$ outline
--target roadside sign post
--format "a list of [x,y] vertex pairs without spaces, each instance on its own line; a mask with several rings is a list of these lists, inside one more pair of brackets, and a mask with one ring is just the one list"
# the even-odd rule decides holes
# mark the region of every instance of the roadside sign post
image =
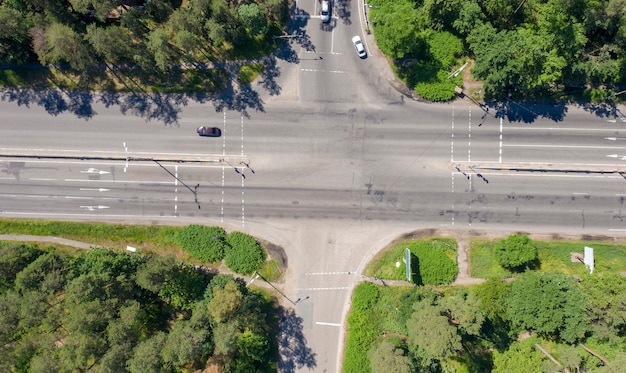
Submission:
[[411,253],[409,249],[410,248],[405,248],[405,253],[406,273],[406,277],[409,282],[413,281],[412,280],[411,267]]

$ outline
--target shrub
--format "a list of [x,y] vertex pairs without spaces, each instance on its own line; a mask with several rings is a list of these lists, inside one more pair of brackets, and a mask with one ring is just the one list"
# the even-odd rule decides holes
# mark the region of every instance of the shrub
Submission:
[[176,235],[176,242],[193,257],[206,262],[218,262],[222,260],[224,256],[225,236],[225,231],[219,227],[209,227],[201,225],[190,225],[178,231]]
[[244,274],[249,274],[260,268],[266,258],[266,253],[257,241],[251,236],[241,232],[232,232],[225,238],[228,245],[226,249],[225,264],[232,270],[237,273]]
[[376,321],[372,319],[372,308],[376,303],[379,293],[375,285],[366,282],[359,285],[355,288],[352,298],[352,309],[348,317],[348,333],[346,343],[344,362],[344,372],[354,372],[362,373],[371,372],[367,355],[373,342],[376,331]]
[[520,269],[528,266],[537,260],[538,254],[537,249],[530,239],[525,235],[512,235],[498,242],[495,247],[495,253],[496,259],[501,266],[508,269]]

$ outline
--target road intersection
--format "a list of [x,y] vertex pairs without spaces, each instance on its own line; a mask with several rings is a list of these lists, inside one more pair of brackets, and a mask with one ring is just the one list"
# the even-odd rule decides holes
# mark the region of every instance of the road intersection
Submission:
[[[355,18],[362,18],[362,3],[338,11],[328,27],[315,18],[318,4],[306,4],[297,15],[295,31],[306,32],[306,44],[295,40],[282,41],[296,56],[276,62],[275,87],[264,93],[264,77],[252,87],[261,91],[258,112],[219,110],[207,100],[186,100],[173,110],[178,118],[176,125],[151,123],[96,94],[90,119],[67,112],[50,115],[49,105],[17,105],[15,100],[0,101],[2,137],[0,141],[0,216],[164,224],[220,224],[228,230],[243,230],[284,248],[288,257],[287,273],[279,288],[294,302],[306,348],[291,370],[338,372],[351,289],[364,278],[361,274],[367,262],[389,243],[416,230],[467,237],[484,232],[529,232],[613,237],[626,235],[624,175],[626,125],[621,116],[587,107],[514,102],[499,114],[495,106],[487,113],[468,99],[435,106],[411,100],[392,77],[390,67]],[[199,138],[194,131],[198,125],[220,126],[224,135],[218,139]],[[359,60],[349,39],[358,33],[365,40],[369,58]],[[47,154],[70,158],[42,158]]]

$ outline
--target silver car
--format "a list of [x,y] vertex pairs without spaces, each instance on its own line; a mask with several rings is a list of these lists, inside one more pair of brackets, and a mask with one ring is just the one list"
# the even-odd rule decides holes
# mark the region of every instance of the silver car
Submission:
[[322,1],[321,10],[321,19],[323,23],[328,23],[330,20],[330,1],[328,0],[324,0]]
[[355,49],[360,58],[365,58],[367,57],[367,53],[365,49],[364,45],[360,37],[359,36],[355,36],[351,39],[355,47]]

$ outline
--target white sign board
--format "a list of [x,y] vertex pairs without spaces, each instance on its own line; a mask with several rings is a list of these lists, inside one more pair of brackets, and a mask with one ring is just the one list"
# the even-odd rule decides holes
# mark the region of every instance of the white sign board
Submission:
[[590,247],[585,246],[584,249],[584,263],[589,269],[590,274],[592,274],[594,269],[594,249]]

